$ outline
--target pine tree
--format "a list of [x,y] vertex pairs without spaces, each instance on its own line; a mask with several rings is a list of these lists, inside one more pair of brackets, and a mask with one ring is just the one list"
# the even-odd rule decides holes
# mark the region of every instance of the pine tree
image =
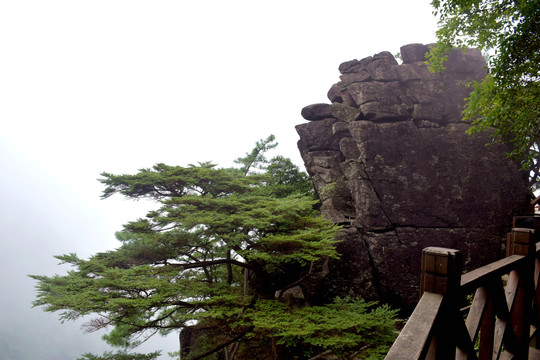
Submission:
[[364,351],[376,353],[391,340],[394,312],[364,301],[336,299],[336,303],[309,307],[293,304],[282,295],[308,278],[317,262],[338,257],[335,247],[339,228],[316,214],[316,204],[308,177],[287,159],[279,156],[267,161],[264,152],[276,146],[273,136],[257,143],[254,150],[238,160],[240,168],[219,168],[210,162],[184,167],[159,164],[132,175],[102,174],[103,199],[118,193],[132,199],[149,198],[159,203],[159,208],[128,224],[116,236],[122,245],[116,250],[96,254],[86,261],[73,254],[57,256],[61,261],[73,265],[74,271],[52,277],[32,275],[38,281],[36,306],[43,306],[48,311],[61,311],[60,320],[70,320],[89,315],[95,315],[86,325],[87,330],[113,329],[103,338],[110,344],[126,350],[101,356],[85,354],[83,359],[153,359],[159,354],[135,355],[125,352],[156,333],[165,334],[182,331],[182,358],[192,359],[205,358],[248,359],[257,354],[287,354],[287,358],[298,358],[330,349],[336,352],[354,351],[364,347]]

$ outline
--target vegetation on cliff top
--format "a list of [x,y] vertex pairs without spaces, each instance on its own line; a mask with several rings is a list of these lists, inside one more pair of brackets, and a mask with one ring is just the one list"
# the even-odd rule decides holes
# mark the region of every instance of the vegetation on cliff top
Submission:
[[538,188],[540,161],[539,143],[540,133],[540,0],[433,0],[432,4],[440,20],[437,33],[438,41],[428,55],[428,63],[434,71],[444,70],[444,61],[451,47],[476,47],[484,51],[488,58],[489,75],[482,81],[473,84],[473,90],[464,111],[464,119],[475,124],[470,131],[472,133],[494,127],[493,141],[512,142],[513,150],[510,155],[521,163],[523,169],[531,171],[531,187]]

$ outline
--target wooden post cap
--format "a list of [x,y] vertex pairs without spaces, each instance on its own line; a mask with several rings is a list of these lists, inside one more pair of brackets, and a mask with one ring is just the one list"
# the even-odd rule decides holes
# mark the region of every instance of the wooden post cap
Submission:
[[530,252],[534,249],[535,237],[535,230],[528,228],[513,228],[510,236],[510,240],[508,243],[509,248],[507,252],[508,255],[519,255],[528,256]]
[[429,247],[422,250],[422,269],[420,290],[422,295],[426,291],[443,295],[447,295],[449,291],[456,290],[459,286],[462,268],[462,257],[461,252],[457,250],[437,247]]

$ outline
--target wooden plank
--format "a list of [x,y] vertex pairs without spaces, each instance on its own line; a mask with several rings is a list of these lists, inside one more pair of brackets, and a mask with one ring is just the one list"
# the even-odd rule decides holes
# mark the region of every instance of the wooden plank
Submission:
[[425,356],[421,356],[420,358],[424,360],[437,360],[436,355],[438,339],[438,334],[434,334],[430,342],[429,340],[429,346]]
[[511,271],[508,277],[507,284],[505,288],[505,292],[506,300],[508,307],[509,311],[511,312],[515,302],[516,293],[518,288],[519,282],[519,273],[516,271]]
[[[517,318],[511,319],[512,310],[516,302],[515,295],[520,283],[518,273],[529,270],[528,259],[522,255],[512,255],[460,276],[460,294],[476,293],[465,324],[461,323],[463,330],[456,326],[456,331],[452,330],[455,337],[454,341],[460,344],[457,354],[458,359],[477,359],[471,348],[477,337],[480,336],[480,359],[514,358],[511,351],[518,351],[518,329],[513,329],[517,324]],[[385,359],[392,360],[416,360],[435,356],[437,340],[438,334],[452,324],[438,324],[442,319],[441,309],[444,295],[426,291]],[[423,289],[447,293],[448,278],[444,278],[452,266],[446,261],[453,257],[448,249],[430,249],[436,254],[422,263],[423,272],[428,274],[421,283]],[[539,241],[531,250],[536,251],[537,265],[534,275],[534,285],[536,292],[532,296],[530,303],[535,299],[533,322],[540,322],[540,245]],[[501,276],[510,273],[507,289],[502,286]],[[522,234],[514,234],[513,240],[521,240]],[[450,290],[452,299],[457,294]],[[532,289],[532,271],[529,280]],[[439,258],[442,254],[447,258]],[[501,352],[504,345],[505,353]],[[531,311],[523,308],[524,312]]]
[[473,343],[476,341],[476,337],[480,328],[481,323],[484,316],[488,298],[488,293],[486,287],[480,287],[476,291],[471,307],[467,316],[466,323],[467,328],[471,339]]
[[540,259],[536,258],[535,261],[534,278],[535,290],[538,290],[538,285],[540,277]]
[[512,235],[511,233],[507,233],[506,242],[506,257],[508,257],[512,255],[510,252],[511,251],[511,247]]
[[[534,285],[533,307],[532,308],[533,310],[532,317],[533,315],[532,322],[537,325],[540,325],[540,285],[539,287],[540,279],[540,259],[536,258],[535,261]],[[540,342],[538,344],[540,347]]]
[[521,266],[526,262],[526,257],[519,255],[512,255],[512,256],[502,259],[466,273],[461,276],[461,289],[464,294],[469,294],[476,290],[478,287],[482,286],[489,281],[495,278],[500,277]]
[[539,350],[535,348],[530,347],[529,350],[529,360],[540,360],[540,350]]
[[487,301],[484,317],[483,315],[481,325],[479,347],[479,354],[478,356],[479,360],[487,360],[492,359],[492,356],[494,348],[495,322],[495,317],[494,304],[493,300],[490,296]]
[[[540,360],[540,351],[537,349],[531,347],[530,349],[529,347],[529,351],[527,359],[532,360]],[[517,357],[513,354],[507,351],[504,351],[501,355],[499,359],[502,360],[509,360],[520,359],[522,358]]]
[[474,348],[474,342],[472,341],[465,323],[460,315],[453,318],[455,334],[451,334],[451,336],[455,336],[457,346],[455,360],[477,360],[476,352]]
[[511,328],[510,312],[509,311],[502,280],[499,277],[496,282],[494,282],[493,286],[490,290],[491,296],[493,300],[494,312],[497,317],[495,320],[493,339],[493,358],[497,359],[502,350],[503,345],[510,346],[510,348],[515,348],[515,338],[512,331],[508,331],[507,327]]
[[414,311],[402,330],[385,358],[387,360],[412,360],[421,359],[426,353],[429,347],[432,336],[436,318],[439,313],[443,299],[443,295],[427,292],[425,292],[422,296]]
[[527,353],[529,347],[530,331],[532,309],[534,294],[533,271],[533,263],[529,263],[530,267],[521,269],[521,271],[516,277],[518,283],[514,295],[514,302],[510,308],[513,327],[513,331],[516,337],[517,343],[517,352],[520,357],[524,357]]

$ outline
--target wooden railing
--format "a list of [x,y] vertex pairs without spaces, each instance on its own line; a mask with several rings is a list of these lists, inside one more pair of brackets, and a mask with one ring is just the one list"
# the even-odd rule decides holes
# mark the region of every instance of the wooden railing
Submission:
[[421,299],[387,355],[386,360],[447,359],[519,359],[538,358],[539,353],[536,349],[536,327],[539,323],[540,315],[539,311],[540,295],[538,288],[540,264],[539,258],[540,246],[537,242],[540,231],[526,228],[514,228],[508,236],[507,247],[507,257],[462,275],[462,254],[457,250],[429,247],[422,252]]

